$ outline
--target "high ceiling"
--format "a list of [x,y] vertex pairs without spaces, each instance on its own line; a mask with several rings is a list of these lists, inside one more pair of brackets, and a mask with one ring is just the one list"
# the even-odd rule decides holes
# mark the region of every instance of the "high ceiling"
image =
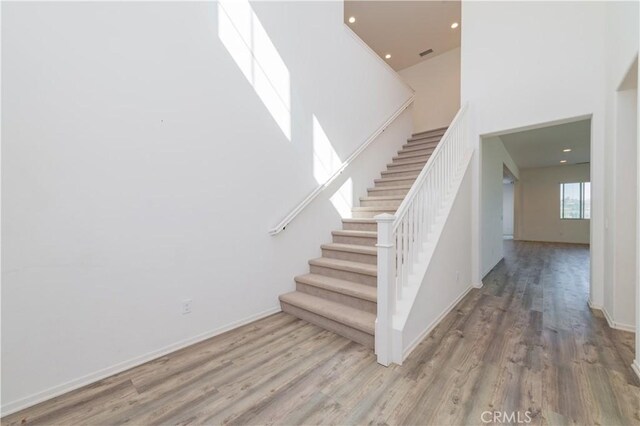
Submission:
[[[396,70],[400,70],[460,46],[460,26],[455,29],[450,28],[453,22],[460,22],[460,1],[361,1],[345,0],[344,21],[355,33]],[[432,48],[434,52],[420,58],[419,53]],[[351,16],[357,20],[353,23],[347,22]],[[384,59],[386,54],[391,54],[391,59]]]
[[[501,135],[500,138],[512,158],[519,168],[526,168],[556,166],[590,162],[590,119],[579,121]],[[571,149],[571,152],[563,152],[564,149]],[[560,160],[566,160],[566,163],[561,163]]]

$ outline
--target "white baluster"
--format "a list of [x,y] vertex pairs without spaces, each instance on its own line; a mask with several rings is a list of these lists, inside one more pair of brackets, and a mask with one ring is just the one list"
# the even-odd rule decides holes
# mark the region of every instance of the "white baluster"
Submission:
[[415,248],[415,243],[413,239],[414,232],[415,226],[415,212],[416,202],[414,201],[411,206],[409,222],[410,226],[409,231],[409,242],[410,240],[409,249],[409,260],[408,275],[410,275],[413,269],[414,254]]
[[408,222],[406,214],[403,220],[402,233],[402,256],[403,262],[402,275],[403,279],[398,287],[399,298],[401,298],[404,286],[407,280],[408,270],[407,271],[408,265]]

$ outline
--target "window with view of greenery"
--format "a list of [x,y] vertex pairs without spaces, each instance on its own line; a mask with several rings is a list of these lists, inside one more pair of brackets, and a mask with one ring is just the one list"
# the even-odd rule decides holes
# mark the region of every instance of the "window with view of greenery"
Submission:
[[590,219],[590,182],[581,182],[579,183],[564,183],[560,184],[560,205],[561,209],[560,214],[561,219]]

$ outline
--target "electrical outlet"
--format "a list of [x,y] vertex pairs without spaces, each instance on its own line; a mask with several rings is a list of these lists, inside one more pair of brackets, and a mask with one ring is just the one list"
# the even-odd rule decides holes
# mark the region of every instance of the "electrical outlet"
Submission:
[[190,314],[192,311],[192,301],[191,299],[187,299],[182,301],[182,315]]

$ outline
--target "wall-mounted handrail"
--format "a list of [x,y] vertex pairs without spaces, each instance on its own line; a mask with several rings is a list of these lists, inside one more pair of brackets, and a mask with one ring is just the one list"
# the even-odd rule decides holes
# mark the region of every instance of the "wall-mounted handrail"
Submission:
[[353,152],[327,180],[316,188],[292,210],[274,227],[269,230],[269,235],[276,235],[283,231],[291,221],[341,174],[370,144],[374,142],[379,135],[384,132],[389,125],[394,122],[396,118],[410,106],[414,100],[414,94],[406,101],[381,125]]
[[385,214],[376,216],[378,232],[377,257],[378,261],[377,290],[377,313],[375,335],[375,347],[379,364],[388,365],[392,362],[402,363],[402,348],[396,347],[397,343],[392,337],[394,331],[392,328],[393,318],[403,297],[403,290],[409,286],[409,279],[426,243],[430,241],[430,234],[438,222],[438,218],[455,184],[469,149],[469,141],[467,135],[466,104],[456,115],[398,209],[394,215]]

